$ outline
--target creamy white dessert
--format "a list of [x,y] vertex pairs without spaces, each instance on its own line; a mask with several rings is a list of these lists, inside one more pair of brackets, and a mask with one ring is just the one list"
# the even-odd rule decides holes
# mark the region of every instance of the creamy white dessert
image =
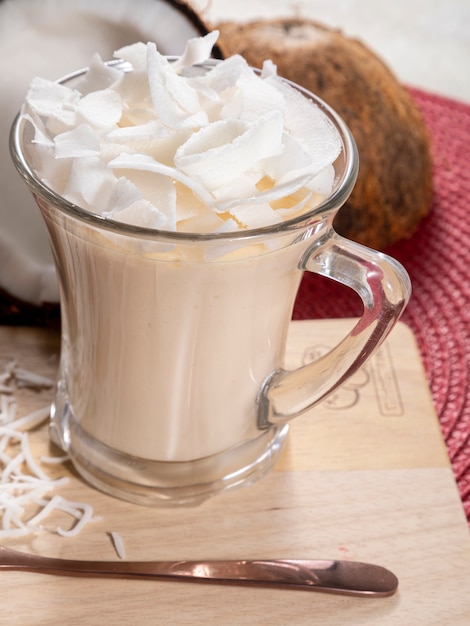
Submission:
[[[294,232],[254,232],[310,211],[329,195],[334,183],[334,162],[342,148],[337,130],[317,106],[279,78],[269,62],[258,75],[238,56],[197,69],[206,62],[218,33],[212,34],[189,42],[184,56],[173,62],[160,55],[154,44],[134,44],[115,53],[127,63],[110,66],[96,56],[81,80],[72,87],[37,79],[32,84],[22,114],[36,129],[31,149],[39,178],[63,198],[108,221],[154,229],[154,234],[102,228],[61,215],[46,206],[42,207],[56,253],[59,270],[63,327],[62,371],[73,417],[88,434],[110,447],[133,456],[158,461],[188,461],[216,454],[256,436],[256,398],[263,381],[282,364],[287,330],[301,274],[299,262],[310,241]],[[197,238],[197,234],[218,236]]]
[[85,238],[78,227],[77,235],[49,223],[61,250],[62,280],[65,293],[62,298],[67,386],[74,416],[86,431],[110,447],[138,457],[163,461],[186,461],[218,453],[256,435],[256,396],[264,378],[282,364],[287,330],[301,274],[296,263],[309,242],[301,242],[290,247],[237,260],[195,261],[129,253]]

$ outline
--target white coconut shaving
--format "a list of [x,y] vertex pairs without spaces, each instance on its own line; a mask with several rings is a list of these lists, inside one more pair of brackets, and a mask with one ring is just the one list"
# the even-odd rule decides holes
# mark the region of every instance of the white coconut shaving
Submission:
[[17,387],[25,387],[38,389],[43,388],[49,388],[54,385],[54,381],[50,378],[25,369],[20,367],[16,361],[13,359],[5,365],[2,373],[0,373],[0,386],[2,384],[1,393],[11,393],[14,389],[8,384],[14,378]]
[[[1,519],[0,530],[0,540],[24,536],[46,530],[65,537],[75,537],[89,522],[99,519],[93,515],[93,508],[88,503],[72,502],[57,494],[52,494],[56,489],[69,483],[69,477],[51,478],[41,465],[55,465],[67,461],[69,457],[41,457],[37,460],[31,450],[28,431],[40,426],[50,416],[50,406],[43,407],[18,418],[18,405],[14,395],[17,388],[24,387],[36,389],[51,387],[54,383],[51,379],[19,367],[16,361],[9,361],[0,374],[0,512]],[[71,520],[66,527],[58,526],[52,530],[42,524],[53,512],[65,514],[66,519]]]
[[[79,502],[72,502],[57,494],[50,495],[53,491],[69,483],[69,477],[51,478],[41,467],[42,460],[36,461],[29,444],[28,434],[1,425],[0,430],[0,448],[2,452],[0,460],[0,512],[1,516],[0,539],[12,538],[36,533],[46,530],[65,537],[73,537],[80,533],[88,522],[99,519],[94,517],[91,505]],[[42,523],[53,512],[65,513],[67,518],[72,518],[66,528],[59,526],[52,530]]]
[[[238,54],[212,65],[203,73],[194,71],[194,65],[207,62],[219,33],[215,31],[205,36],[189,40],[182,56],[173,62],[161,54],[154,43],[136,43],[116,51],[114,56],[126,62],[126,66],[110,66],[95,54],[87,71],[74,88],[36,77],[32,82],[21,114],[36,128],[31,149],[36,152],[37,174],[47,185],[70,201],[89,211],[114,220],[162,230],[225,232],[236,229],[249,229],[282,221],[311,210],[330,194],[334,183],[334,162],[342,150],[338,131],[318,106],[277,76],[275,66],[267,60],[261,73],[256,73]],[[198,231],[196,212],[202,215]],[[207,210],[213,213],[207,220]]]
[[123,538],[119,533],[115,531],[110,531],[109,535],[117,555],[121,559],[125,559],[126,554],[124,544]]

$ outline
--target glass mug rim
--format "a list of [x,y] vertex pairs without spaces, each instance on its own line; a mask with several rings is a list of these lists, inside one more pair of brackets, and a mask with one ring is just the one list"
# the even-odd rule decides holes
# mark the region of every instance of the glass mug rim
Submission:
[[[23,145],[23,136],[24,126],[27,122],[19,111],[12,123],[9,140],[10,152],[16,168],[34,193],[72,217],[96,227],[122,235],[155,240],[206,242],[213,241],[224,241],[286,233],[305,227],[325,214],[335,211],[345,203],[351,193],[356,181],[359,167],[359,158],[356,143],[347,125],[338,113],[320,97],[301,86],[285,78],[279,77],[314,103],[335,127],[340,136],[342,148],[339,158],[343,157],[344,165],[331,193],[312,209],[296,217],[263,227],[222,232],[199,233],[148,228],[116,221],[91,212],[67,200],[39,179],[27,159]],[[56,82],[64,84],[85,75],[89,68],[82,68],[59,78]],[[106,65],[128,72],[133,70],[130,64],[120,59],[106,62]],[[203,63],[194,64],[192,68],[208,69],[221,62],[217,59],[211,59]],[[177,60],[178,56],[166,56],[170,62]],[[260,69],[250,68],[259,75]]]

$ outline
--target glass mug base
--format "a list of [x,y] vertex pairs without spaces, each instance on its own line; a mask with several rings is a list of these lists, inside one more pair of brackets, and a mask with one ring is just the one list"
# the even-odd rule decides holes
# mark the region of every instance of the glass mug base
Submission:
[[52,441],[68,453],[77,472],[90,484],[106,494],[137,504],[158,507],[195,506],[219,493],[236,487],[249,486],[269,472],[277,461],[289,429],[289,425],[274,426],[261,432],[259,436],[220,453],[208,457],[185,462],[164,462],[135,457],[106,446],[84,430],[75,418],[68,402],[59,391],[51,413],[50,434]]

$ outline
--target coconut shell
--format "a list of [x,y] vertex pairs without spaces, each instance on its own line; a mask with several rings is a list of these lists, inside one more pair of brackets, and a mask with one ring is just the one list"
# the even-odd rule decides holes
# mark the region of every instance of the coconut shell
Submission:
[[[6,324],[56,326],[60,320],[57,289],[52,271],[52,256],[47,257],[48,245],[46,230],[38,209],[24,182],[14,169],[8,148],[10,125],[22,103],[30,81],[34,76],[55,79],[87,65],[93,53],[98,52],[105,60],[111,58],[114,50],[133,42],[153,40],[165,54],[178,54],[183,51],[188,38],[206,34],[209,30],[197,12],[185,0],[127,0],[117,3],[112,0],[101,0],[95,4],[85,0],[48,0],[44,2],[12,2],[0,0],[0,29],[3,54],[2,89],[0,93],[0,186],[2,193],[0,200],[0,323]],[[39,286],[47,283],[50,289],[43,291]],[[221,56],[216,46],[213,56]]]
[[261,67],[264,60],[270,59],[278,66],[278,74],[312,91],[334,108],[348,125],[358,146],[360,165],[358,180],[349,200],[340,210],[335,221],[335,229],[345,236],[374,248],[381,249],[413,234],[422,218],[429,212],[432,192],[432,168],[429,137],[419,112],[408,92],[382,60],[363,43],[318,23],[302,19],[273,19],[242,24],[225,22],[216,26],[220,31],[219,46],[224,56],[240,53],[253,67]]

